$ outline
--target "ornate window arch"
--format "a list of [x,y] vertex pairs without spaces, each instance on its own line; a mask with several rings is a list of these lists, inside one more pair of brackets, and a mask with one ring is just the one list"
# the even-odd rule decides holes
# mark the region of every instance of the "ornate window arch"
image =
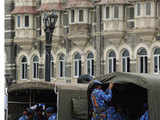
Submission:
[[142,73],[147,73],[148,71],[148,63],[147,50],[145,48],[142,48],[138,49],[138,54],[137,52],[139,59],[139,72]]
[[116,55],[114,51],[112,49],[109,53],[108,58],[108,69],[109,73],[116,72]]
[[21,60],[21,71],[20,69],[21,73],[21,78],[22,80],[26,80],[27,78],[28,73],[27,68],[28,67],[27,60],[26,56],[23,56]]
[[62,52],[62,54],[60,54],[59,59],[59,77],[64,77],[65,75],[65,56]]
[[34,79],[38,79],[38,75],[39,69],[38,71],[39,63],[39,57],[38,56],[34,56],[33,58],[33,62],[32,71],[33,69],[32,74]]
[[94,76],[94,56],[92,52],[90,52],[87,57],[87,74],[91,75],[89,76]]
[[154,73],[160,73],[160,48],[156,48],[154,51]]
[[76,53],[74,57],[74,75],[75,77],[79,77],[81,74],[81,70],[82,72],[81,68],[82,64],[81,66],[81,55],[78,53]]
[[130,72],[130,58],[129,55],[130,57],[129,52],[127,49],[125,49],[122,54],[122,72]]

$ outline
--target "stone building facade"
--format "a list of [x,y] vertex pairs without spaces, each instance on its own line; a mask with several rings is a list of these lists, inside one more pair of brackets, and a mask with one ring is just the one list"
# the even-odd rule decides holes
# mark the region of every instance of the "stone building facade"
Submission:
[[50,66],[51,64],[51,82],[58,82],[77,83],[77,78],[82,74],[89,74],[94,77],[113,72],[134,72],[143,73],[160,74],[160,1],[156,0],[78,0],[5,0],[6,4],[5,23],[5,41],[6,63],[6,78],[15,82],[44,81],[45,75],[45,37],[43,19],[45,12],[54,11],[58,16],[58,18],[52,40],[52,51],[51,49],[52,56]]

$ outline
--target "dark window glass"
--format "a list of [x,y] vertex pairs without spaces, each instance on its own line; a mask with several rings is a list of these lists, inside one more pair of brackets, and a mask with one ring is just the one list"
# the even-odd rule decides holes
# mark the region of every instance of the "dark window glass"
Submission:
[[148,59],[146,55],[145,58],[145,73],[148,73],[148,61],[147,63]]
[[77,71],[78,65],[76,60],[75,63],[75,76],[79,75],[77,73],[79,72]]
[[159,58],[159,66],[158,64],[159,68],[159,73],[160,71],[160,55]]
[[92,76],[94,75],[94,56],[92,52],[90,52],[87,57],[87,73]]
[[115,6],[114,9],[114,18],[119,18],[119,6]]
[[112,59],[109,59],[109,73],[113,72],[112,71],[112,66],[113,62],[112,64]]
[[154,52],[155,55],[160,55],[160,48],[156,48]]
[[60,77],[63,77],[63,61],[60,61]]
[[29,27],[29,16],[25,16],[25,27]]
[[140,57],[140,73],[143,73],[143,63],[144,65],[143,61],[143,57]]
[[68,18],[69,20],[68,13],[65,13],[63,16],[63,24],[64,26],[68,26],[69,25],[69,21]]
[[122,60],[123,72],[126,72],[126,68],[125,59],[124,57]]
[[94,60],[92,60],[92,76],[94,76]]
[[138,3],[137,6],[137,16],[140,16],[141,12],[140,13],[141,7],[140,3]]
[[74,58],[75,62],[75,76],[79,76],[81,73],[81,57],[79,53],[77,53]]
[[82,22],[84,18],[83,16],[84,16],[83,10],[79,10],[79,21]]
[[37,73],[36,63],[34,63],[34,70],[33,75],[34,73],[33,78],[36,78],[36,71]]
[[109,53],[109,57],[116,57],[116,55],[114,51],[112,51]]
[[158,70],[158,57],[156,55],[154,58],[154,72],[156,72],[157,74]]
[[39,37],[41,34],[41,16],[37,16],[36,19],[36,35]]
[[71,21],[73,24],[75,17],[75,15],[74,10],[71,10]]
[[134,19],[134,7],[131,7],[130,10],[130,19]]
[[64,56],[65,58],[64,54],[61,54],[59,58],[60,64],[59,62],[60,66],[59,67],[60,77],[63,77],[64,75]]
[[113,72],[116,72],[116,58],[114,58],[113,61]]
[[157,10],[158,14],[158,17],[160,17],[160,1],[157,5],[157,9],[158,8]]
[[79,53],[77,53],[74,58],[77,59],[81,59],[81,57]]
[[122,65],[123,69],[122,67],[124,73],[125,72],[129,72],[130,70],[129,71],[130,67],[130,63],[129,54],[128,50],[125,50],[122,54]]
[[160,55],[159,58],[159,66],[158,64],[159,68],[159,74],[160,72]]
[[110,18],[110,8],[108,7],[106,7],[106,18]]
[[87,64],[87,68],[89,69],[87,69],[89,76],[90,74],[90,61],[88,59]]
[[25,79],[25,66],[26,65],[22,64],[22,79]]
[[142,48],[138,50],[138,55],[147,55],[147,52],[145,48]]
[[130,72],[130,58],[128,56],[127,61],[127,72]]
[[20,27],[21,21],[20,20],[20,16],[17,16],[17,26]]
[[33,59],[33,78],[38,78],[38,64],[39,60],[38,56],[35,56]]
[[51,75],[50,73],[50,75],[53,79],[54,75],[54,60],[52,54],[51,56],[51,63],[50,67],[51,65],[50,70]]
[[79,62],[79,77],[81,74],[81,59]]
[[27,79],[27,74],[28,76],[27,72],[28,74],[27,69],[27,64],[25,64],[25,71],[24,78]]
[[146,15],[151,15],[151,3],[149,2],[147,3],[146,4]]
[[25,57],[23,57],[21,61],[23,63],[21,63],[22,65],[21,70],[22,68],[21,72],[21,75],[22,79],[27,79],[27,58]]

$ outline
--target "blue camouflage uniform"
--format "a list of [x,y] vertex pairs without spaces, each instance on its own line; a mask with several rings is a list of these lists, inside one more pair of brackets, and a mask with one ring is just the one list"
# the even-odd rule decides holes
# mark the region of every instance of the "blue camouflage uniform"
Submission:
[[146,111],[140,118],[140,120],[149,120],[149,118],[148,111]]
[[[102,89],[97,89],[97,88],[93,90],[91,94],[91,99],[93,107],[93,111],[95,114],[95,115],[93,118],[92,116],[92,120],[106,120],[106,117],[105,117],[101,115],[106,115],[107,106],[106,106],[105,102],[109,102],[111,100],[112,96],[112,90],[108,89],[104,92]],[[94,96],[96,100],[96,102],[98,106],[98,108],[100,108],[104,109],[105,107],[105,110],[103,112],[99,113],[97,113],[97,109],[94,103],[94,101],[92,97],[93,96]],[[107,93],[109,94],[106,94]]]
[[56,113],[54,113],[47,119],[50,120],[56,120],[57,116]]
[[24,115],[22,116],[17,120],[28,120],[28,119],[27,115]]
[[120,113],[116,112],[115,108],[112,106],[108,108],[107,111],[107,120],[125,120],[121,117]]

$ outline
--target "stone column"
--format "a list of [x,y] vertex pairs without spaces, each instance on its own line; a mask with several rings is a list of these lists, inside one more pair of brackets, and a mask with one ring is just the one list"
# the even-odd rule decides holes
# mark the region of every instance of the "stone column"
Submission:
[[95,76],[97,77],[104,74],[104,66],[102,62],[103,60],[103,47],[104,49],[103,45],[104,47],[103,41],[102,30],[101,26],[102,28],[101,24],[102,26],[102,10],[101,6],[96,6],[96,33],[95,31],[96,37],[96,43],[95,41],[96,45],[96,50],[97,54],[96,59],[96,72]]
[[11,16],[11,11],[13,10],[14,6],[14,0],[5,0],[5,63],[6,67],[5,68],[5,72],[6,80],[8,79],[12,80],[11,81],[16,79],[16,60],[15,62],[16,54],[16,45],[14,43],[14,38],[15,34],[14,27],[14,18],[15,17]]

